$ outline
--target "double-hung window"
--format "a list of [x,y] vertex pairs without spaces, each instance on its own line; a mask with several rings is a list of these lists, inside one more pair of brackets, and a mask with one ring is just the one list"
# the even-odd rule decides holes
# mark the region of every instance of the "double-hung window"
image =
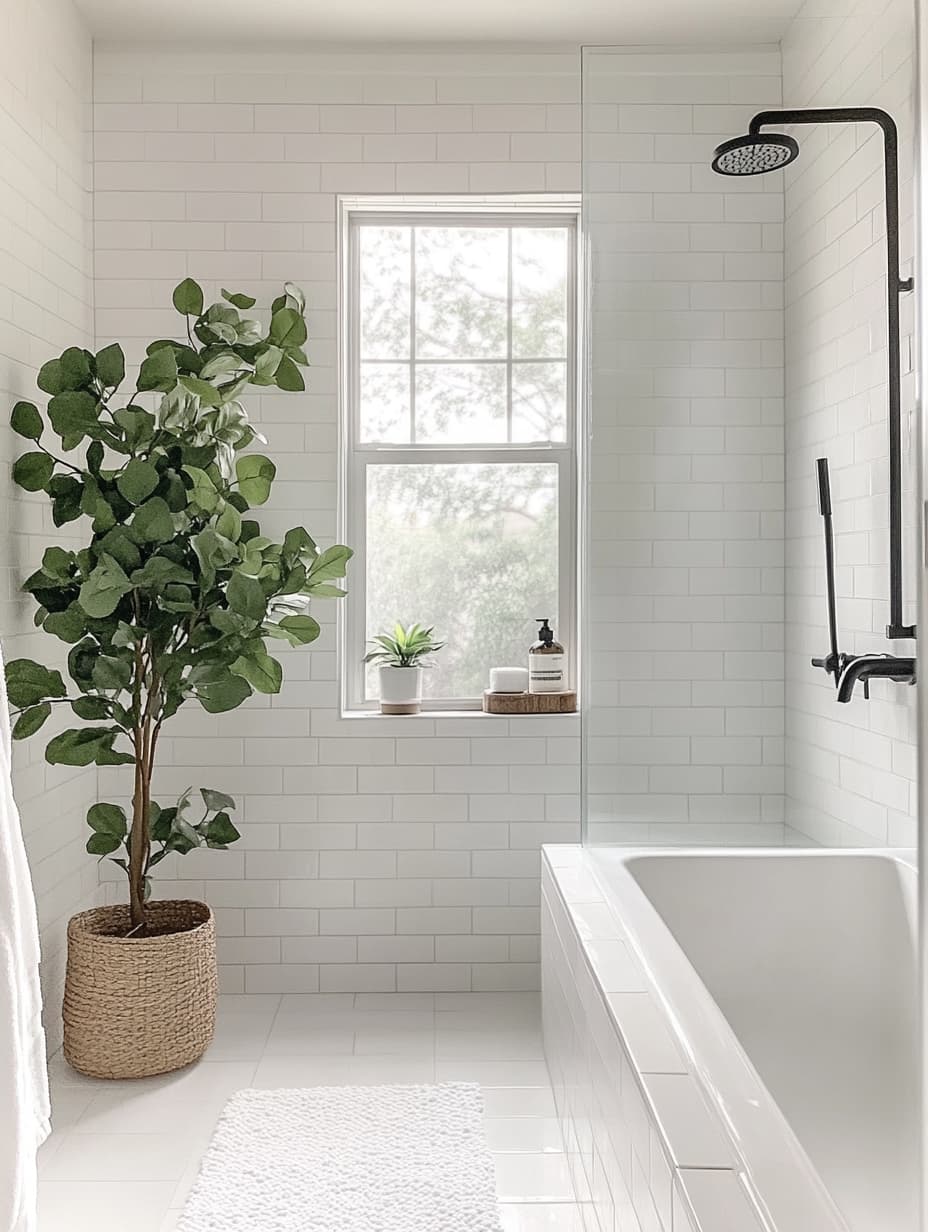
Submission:
[[404,200],[394,203],[343,202],[344,516],[347,539],[357,552],[350,582],[343,653],[346,707],[363,710],[376,704],[379,676],[362,662],[369,638],[400,623],[420,622],[446,643],[424,675],[424,707],[465,710],[477,706],[492,666],[523,665],[539,619],[546,616],[571,646],[575,643],[577,327],[577,208],[562,201],[429,207]]

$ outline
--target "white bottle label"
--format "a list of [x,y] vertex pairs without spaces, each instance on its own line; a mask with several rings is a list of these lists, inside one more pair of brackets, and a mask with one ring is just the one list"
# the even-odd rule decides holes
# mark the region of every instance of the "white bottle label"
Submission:
[[566,655],[562,654],[535,654],[528,655],[529,665],[529,693],[563,692],[565,688]]

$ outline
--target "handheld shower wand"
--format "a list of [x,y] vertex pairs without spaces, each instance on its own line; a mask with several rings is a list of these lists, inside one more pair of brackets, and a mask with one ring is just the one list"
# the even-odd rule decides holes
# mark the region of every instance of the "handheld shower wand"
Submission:
[[816,464],[818,481],[819,507],[823,522],[825,553],[826,587],[828,622],[830,641],[830,654],[824,659],[812,659],[812,665],[823,669],[833,675],[837,687],[843,665],[843,658],[838,649],[835,582],[833,520],[831,500],[829,467],[828,458],[818,458]]

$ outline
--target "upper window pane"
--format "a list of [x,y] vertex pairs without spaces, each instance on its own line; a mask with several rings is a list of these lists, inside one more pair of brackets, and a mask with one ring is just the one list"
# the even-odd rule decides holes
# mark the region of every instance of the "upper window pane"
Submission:
[[504,363],[441,364],[416,365],[416,440],[434,444],[491,443],[507,442],[507,369]]
[[360,222],[357,246],[359,298],[355,371],[360,439],[364,444],[468,446],[561,442],[568,440],[570,315],[568,306],[573,228],[548,222],[530,225],[506,217],[480,225],[436,215],[407,221],[385,217]]
[[436,226],[415,228],[416,352],[420,358],[472,359],[505,358],[507,354],[508,316],[507,294],[508,276],[508,228]]
[[411,229],[407,227],[364,226],[360,230],[360,347],[362,360],[408,359],[410,352],[411,268]]
[[394,444],[410,442],[411,432],[410,366],[403,363],[362,362],[360,366],[360,414],[362,439]]
[[567,433],[567,364],[562,361],[514,363],[512,370],[512,423],[511,438],[514,442],[565,441]]
[[512,352],[515,359],[566,358],[567,349],[568,236],[565,228],[526,228],[515,228],[512,233]]

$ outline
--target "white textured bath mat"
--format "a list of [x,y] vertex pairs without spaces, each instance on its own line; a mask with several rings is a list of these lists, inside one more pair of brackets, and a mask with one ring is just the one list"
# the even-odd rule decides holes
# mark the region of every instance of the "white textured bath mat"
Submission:
[[178,1232],[500,1232],[493,1163],[484,1139],[480,1087],[471,1083],[403,1086],[341,1087],[240,1091],[225,1107],[178,1226]]

